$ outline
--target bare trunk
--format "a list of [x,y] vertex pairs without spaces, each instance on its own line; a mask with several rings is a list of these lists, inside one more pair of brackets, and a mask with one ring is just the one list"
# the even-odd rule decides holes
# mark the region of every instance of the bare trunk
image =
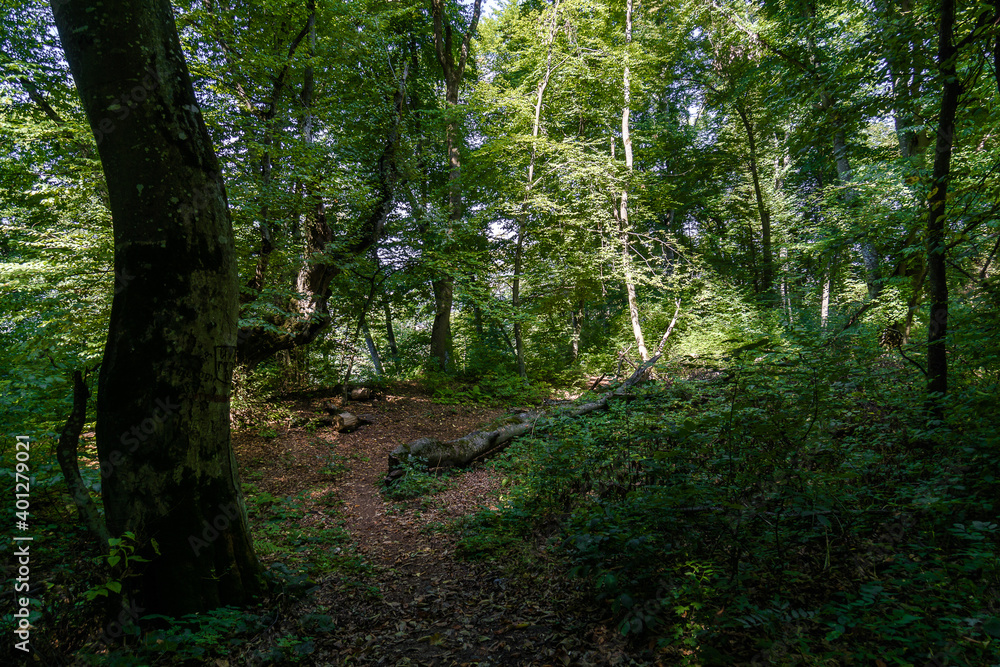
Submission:
[[782,247],[779,252],[782,268],[780,285],[782,302],[784,307],[789,325],[792,325],[792,313],[787,274],[785,267],[788,253],[787,248]]
[[582,330],[583,314],[582,304],[573,311],[572,318],[572,357],[575,362],[579,358],[581,334]]
[[924,124],[925,120],[918,112],[922,84],[926,75],[926,64],[924,60],[925,47],[921,39],[916,38],[917,29],[913,21],[913,0],[888,0],[876,3],[877,10],[882,13],[884,29],[891,31],[903,39],[885,40],[885,58],[888,68],[893,99],[893,116],[899,147],[900,156],[906,158],[916,158],[915,163],[922,164],[922,156],[930,145],[930,137]]
[[[844,201],[849,209],[855,205],[857,197],[856,191],[850,185],[853,176],[851,169],[847,152],[846,135],[844,129],[837,129],[833,135],[834,155],[838,179],[842,185],[846,186]],[[880,261],[873,243],[864,237],[859,245],[864,265],[869,297],[873,299],[879,295],[881,288],[879,277]]]
[[[97,398],[97,446],[102,469],[102,492],[109,535],[119,537],[127,531],[135,532],[139,554],[150,562],[134,562],[137,577],[126,583],[131,599],[146,612],[178,616],[247,602],[262,590],[261,569],[253,550],[230,433],[229,406],[237,329],[238,283],[233,232],[221,172],[191,82],[168,1],[124,1],[105,6],[73,1],[52,3],[59,34],[87,115],[94,129],[108,187],[113,218],[116,274],[133,276],[128,285],[114,294]],[[142,86],[147,98],[112,127],[108,127],[107,103]]]
[[829,314],[829,310],[832,282],[832,277],[830,267],[830,263],[828,262],[826,270],[824,271],[822,287],[821,304],[820,319],[821,317],[821,328],[826,330]]
[[[291,299],[289,303],[280,305],[275,315],[270,316],[265,325],[240,329],[237,341],[238,362],[253,366],[278,352],[309,344],[330,324],[328,287],[340,273],[344,264],[365,252],[381,238],[385,222],[394,206],[394,189],[397,171],[395,161],[408,67],[403,68],[399,87],[394,96],[394,118],[389,130],[387,140],[377,165],[378,184],[375,205],[361,224],[358,234],[332,257],[329,247],[334,237],[326,219],[322,197],[305,188],[310,201],[305,223],[305,248],[295,287],[304,296]],[[307,143],[313,141],[313,121],[311,110],[314,92],[313,66],[306,66],[300,101],[305,109],[299,127]],[[310,36],[310,59],[315,53],[315,3],[310,1],[310,17],[304,32]]]
[[658,345],[654,356],[659,357],[663,352],[665,345],[677,322],[680,311],[681,303],[680,297],[675,300],[675,312],[669,325]]
[[445,372],[449,371],[452,367],[454,355],[450,323],[450,316],[453,299],[453,281],[449,278],[432,281],[435,306],[435,317],[433,321],[431,339],[431,358],[437,361],[438,369]]

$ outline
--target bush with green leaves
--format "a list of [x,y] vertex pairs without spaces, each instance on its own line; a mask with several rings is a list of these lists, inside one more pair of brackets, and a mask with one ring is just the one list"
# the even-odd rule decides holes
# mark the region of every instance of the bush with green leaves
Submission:
[[760,664],[814,664],[849,658],[857,664],[913,664],[939,653],[951,664],[997,664],[1000,660],[1000,545],[995,522],[1000,475],[996,399],[966,391],[956,394],[947,424],[928,424],[923,410],[922,375],[871,344],[790,334],[752,348],[742,344],[688,381],[681,379],[682,365],[660,368],[670,383],[635,392],[631,400],[613,401],[610,410],[576,419],[557,419],[516,442],[493,464],[504,476],[508,490],[499,513],[463,528],[462,551],[473,557],[513,535],[512,521],[539,525],[556,518],[562,522],[561,550],[570,563],[570,572],[588,582],[595,596],[609,603],[623,633],[655,643],[657,655],[682,664],[729,662],[756,654]]
[[536,404],[549,395],[550,387],[542,382],[530,383],[513,372],[497,370],[478,376],[461,377],[435,372],[426,372],[422,379],[424,387],[432,393],[435,402],[446,404],[525,405]]
[[418,460],[408,460],[400,464],[404,472],[403,476],[384,486],[385,495],[389,498],[395,500],[407,500],[440,492],[449,487],[449,471],[429,471],[426,462]]

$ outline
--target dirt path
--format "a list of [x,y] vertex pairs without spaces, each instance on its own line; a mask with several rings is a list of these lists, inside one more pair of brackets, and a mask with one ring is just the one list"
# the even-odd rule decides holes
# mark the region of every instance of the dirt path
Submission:
[[[536,560],[505,571],[498,563],[458,561],[455,557],[456,536],[441,529],[444,523],[496,502],[499,483],[488,469],[477,468],[456,476],[443,492],[405,502],[386,501],[378,486],[386,471],[386,454],[399,443],[427,435],[447,439],[467,433],[504,412],[477,407],[437,405],[413,393],[352,406],[353,411],[375,415],[374,423],[347,435],[322,429],[313,434],[294,429],[266,442],[243,442],[237,447],[244,464],[263,470],[257,488],[277,496],[303,492],[317,498],[332,492],[342,501],[339,518],[321,510],[307,512],[299,523],[342,521],[356,545],[356,552],[372,567],[362,586],[334,574],[321,581],[311,597],[296,607],[293,615],[323,614],[333,618],[336,628],[324,633],[311,632],[318,644],[308,660],[311,664],[456,665],[595,665],[632,664],[605,611],[586,605],[574,582],[557,577],[541,552]],[[316,461],[331,449],[347,467],[334,482],[318,473]],[[284,622],[282,633],[295,633],[296,623]]]

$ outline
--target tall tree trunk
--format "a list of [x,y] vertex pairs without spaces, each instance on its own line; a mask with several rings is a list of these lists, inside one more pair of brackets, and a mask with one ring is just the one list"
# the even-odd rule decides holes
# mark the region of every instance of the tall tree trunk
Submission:
[[[628,239],[629,227],[628,192],[629,187],[627,181],[621,193],[618,218],[624,276],[631,324],[638,351],[643,362],[647,361],[649,357],[641,326],[634,279],[632,273]],[[626,0],[625,41],[625,50],[623,73],[623,89],[624,99],[621,124],[627,178],[631,175],[633,168],[633,157],[630,130],[630,105],[631,101],[629,51],[632,39],[633,0]]]
[[[444,0],[431,0],[434,33],[435,51],[445,79],[445,94],[448,116],[445,131],[449,178],[449,224],[453,233],[463,217],[461,173],[461,160],[458,133],[458,121],[455,115],[459,100],[459,92],[468,58],[471,41],[479,21],[482,0],[475,0],[472,19],[459,47],[459,57],[456,63],[452,41],[453,28],[445,16]],[[436,359],[441,370],[450,370],[453,358],[453,345],[450,325],[454,286],[453,277],[441,276],[432,283],[435,300],[435,317],[432,329],[431,344],[431,358]]]
[[435,305],[435,316],[433,322],[431,336],[431,358],[437,362],[438,370],[446,372],[453,367],[454,352],[450,317],[453,300],[454,281],[449,277],[433,281],[432,285]]
[[[238,288],[234,240],[223,179],[190,81],[169,1],[120,0],[98,5],[80,0],[52,2],[60,37],[91,127],[103,137],[98,144],[113,213],[115,274],[134,276],[127,286],[114,294],[97,398],[97,443],[103,478],[102,494],[109,533],[115,537],[132,530],[148,563],[133,563],[138,573],[131,598],[147,612],[176,616],[248,601],[262,589],[259,564],[253,551],[230,434],[229,405],[237,329]],[[108,117],[108,102],[142,86],[148,97],[117,122]]]
[[893,100],[893,116],[899,147],[900,156],[906,158],[921,158],[930,144],[930,138],[918,109],[921,87],[926,75],[925,48],[922,39],[916,37],[917,30],[913,22],[913,0],[881,0],[874,5],[882,17],[881,25],[883,30],[890,31],[902,39],[884,40],[884,54],[889,73]]
[[749,164],[761,228],[763,273],[761,282],[760,291],[768,301],[773,301],[773,263],[770,218],[770,212],[764,201],[760,180],[756,139],[753,122],[749,112],[743,105],[737,105],[736,109],[748,138],[749,148]]
[[792,324],[792,314],[787,272],[785,268],[788,254],[787,248],[781,247],[779,253],[782,268],[780,286],[782,304],[790,327]]
[[927,361],[928,387],[928,407],[932,415],[939,419],[943,417],[944,411],[942,398],[948,391],[948,372],[946,342],[949,302],[946,265],[947,258],[946,237],[946,208],[950,171],[950,164],[961,84],[957,74],[957,50],[954,43],[955,0],[941,0],[939,6],[938,65],[942,88],[931,190],[928,199],[927,234],[928,278],[931,298]]

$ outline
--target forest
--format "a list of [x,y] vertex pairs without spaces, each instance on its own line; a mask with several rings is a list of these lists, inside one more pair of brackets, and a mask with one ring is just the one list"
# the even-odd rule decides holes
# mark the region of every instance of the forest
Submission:
[[5,665],[745,665],[1000,666],[1000,0],[104,0],[6,0],[0,19],[0,463],[8,538],[0,542]]

